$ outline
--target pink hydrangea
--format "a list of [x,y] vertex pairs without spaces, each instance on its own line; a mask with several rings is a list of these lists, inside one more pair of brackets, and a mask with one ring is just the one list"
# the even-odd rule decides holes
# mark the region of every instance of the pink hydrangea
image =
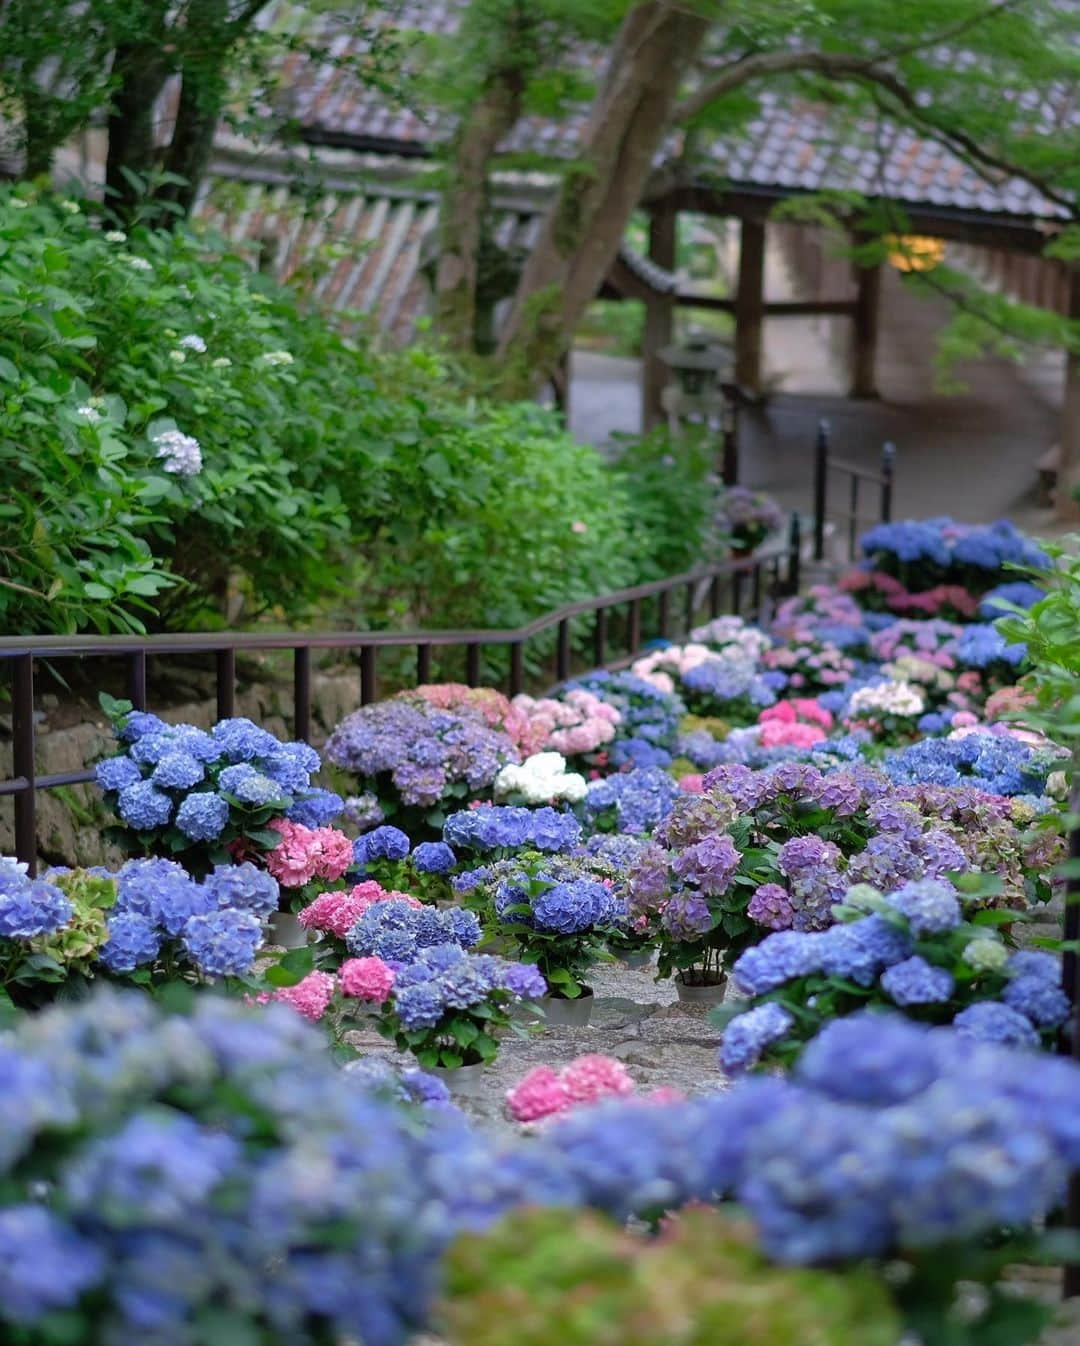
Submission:
[[395,971],[379,957],[362,957],[346,960],[339,969],[339,978],[341,989],[344,995],[372,1003],[382,1003],[387,999],[393,987]]
[[679,779],[678,784],[680,789],[685,792],[695,794],[700,794],[704,793],[704,773],[689,773]]
[[633,1080],[623,1063],[613,1058],[594,1053],[580,1056],[562,1070],[561,1079],[570,1101],[578,1103],[590,1103],[605,1097],[633,1094],[635,1088]]
[[685,1102],[687,1097],[685,1093],[670,1086],[661,1086],[642,1096],[641,1101],[645,1103],[664,1105],[676,1104]]
[[268,824],[282,835],[282,841],[266,855],[266,867],[284,888],[300,887],[317,877],[332,880],[340,879],[353,862],[352,843],[344,833],[329,827],[313,829],[286,819],[277,819]]
[[393,900],[402,901],[415,908],[424,905],[412,895],[395,890],[386,890],[375,880],[367,880],[350,889],[323,893],[298,913],[298,922],[306,928],[326,931],[342,939],[362,915],[375,903]]
[[560,1076],[550,1067],[540,1066],[531,1071],[516,1085],[509,1090],[506,1096],[509,1112],[516,1121],[524,1123],[536,1121],[563,1111],[570,1107],[571,1101]]
[[533,698],[523,694],[514,698],[513,706],[527,717],[537,747],[558,752],[568,756],[592,752],[614,738],[616,725],[622,721],[620,711],[584,689],[572,689],[560,698]]
[[287,1004],[313,1023],[322,1019],[333,998],[335,989],[335,979],[331,974],[319,971],[313,971],[292,987],[279,988],[273,994],[273,999]]

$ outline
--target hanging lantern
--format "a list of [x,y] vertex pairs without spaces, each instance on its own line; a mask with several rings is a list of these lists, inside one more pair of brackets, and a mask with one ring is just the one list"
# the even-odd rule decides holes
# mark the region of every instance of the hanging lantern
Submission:
[[905,273],[930,271],[940,264],[944,257],[946,245],[944,240],[928,236],[904,235],[890,235],[885,238],[888,262],[897,270]]

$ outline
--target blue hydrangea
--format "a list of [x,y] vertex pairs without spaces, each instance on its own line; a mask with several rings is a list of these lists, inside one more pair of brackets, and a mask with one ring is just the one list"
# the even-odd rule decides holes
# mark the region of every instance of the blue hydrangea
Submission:
[[872,557],[879,553],[892,553],[902,562],[910,563],[924,560],[945,568],[950,564],[950,553],[942,531],[942,525],[949,521],[936,519],[923,521],[903,521],[881,524],[867,531],[860,539],[860,547],[865,556]]
[[867,1011],[829,1021],[807,1045],[793,1068],[796,1082],[843,1102],[886,1107],[917,1095],[930,1086],[941,1070],[941,1060],[934,1050],[935,1038],[919,1031],[913,1032],[914,1024],[894,1013]]
[[455,942],[466,948],[473,947],[479,944],[482,934],[481,924],[476,913],[460,907],[450,907],[440,915],[445,918],[445,924],[449,929]]
[[271,804],[284,804],[290,797],[283,794],[281,786],[269,777],[258,772],[254,772],[237,783],[234,789],[230,791],[241,802],[259,807]]
[[157,927],[147,917],[136,912],[121,912],[110,916],[107,922],[108,938],[99,953],[100,962],[111,972],[122,975],[131,972],[136,968],[154,962],[160,950],[162,937]]
[[505,985],[507,990],[517,997],[524,999],[538,999],[546,994],[548,988],[545,979],[534,965],[522,963],[512,962],[507,965],[505,976]]
[[75,1306],[82,1295],[100,1282],[105,1275],[106,1263],[101,1249],[81,1236],[41,1205],[12,1205],[0,1210],[0,1302],[4,1318],[11,1322],[30,1324],[52,1313]]
[[993,625],[982,625],[974,623],[966,626],[955,642],[950,642],[949,651],[960,664],[979,669],[983,669],[992,664],[1000,661],[1014,667],[1020,665],[1026,657],[1026,645],[1022,643],[1008,643]]
[[245,717],[223,719],[213,726],[211,735],[222,755],[231,762],[250,761],[275,754],[281,746],[273,735],[262,729]]
[[912,933],[918,937],[942,933],[955,928],[961,923],[962,911],[952,884],[942,879],[922,879],[910,881],[886,897],[887,904],[906,918]]
[[401,829],[388,825],[382,825],[356,839],[353,849],[355,862],[362,865],[376,859],[401,860],[408,856],[411,848],[408,836]]
[[412,865],[418,873],[431,874],[446,874],[457,864],[455,853],[445,842],[423,842],[416,846],[412,853]]
[[319,789],[306,794],[294,802],[286,814],[289,819],[299,824],[315,829],[329,825],[333,821],[344,811],[345,803],[341,796],[329,790]]
[[169,796],[158,789],[149,781],[139,781],[123,788],[118,795],[118,812],[125,823],[138,830],[151,830],[167,825],[172,815],[173,803]]
[[979,615],[989,622],[1012,613],[1004,604],[1011,604],[1027,610],[1047,596],[1045,590],[1028,581],[1019,580],[1000,584],[983,595],[979,608]]
[[149,734],[154,734],[168,729],[167,724],[156,715],[147,712],[135,710],[129,713],[124,722],[120,737],[127,742],[134,742]]
[[882,975],[880,981],[881,986],[896,1004],[903,1007],[918,1005],[946,1003],[951,997],[955,986],[953,977],[945,970],[933,966],[920,956],[912,956],[888,968]]
[[208,841],[217,840],[229,820],[229,805],[225,799],[213,792],[196,792],[187,796],[181,803],[177,812],[176,825],[183,834],[194,841]]
[[581,828],[575,816],[547,806],[538,809],[510,806],[493,806],[455,812],[446,819],[443,832],[445,841],[453,848],[478,850],[517,849],[525,846],[551,854],[564,853],[573,849],[580,842]]
[[770,1046],[784,1038],[794,1024],[794,1018],[790,1012],[775,1002],[768,1002],[738,1016],[729,1022],[723,1033],[719,1056],[721,1068],[728,1074],[744,1073],[757,1065],[763,1052]]
[[586,813],[594,819],[610,811],[614,812],[616,827],[619,832],[638,834],[650,832],[669,814],[680,792],[677,784],[666,771],[655,766],[618,773],[589,784],[585,805]]
[[215,866],[202,884],[218,909],[233,908],[252,912],[259,917],[268,917],[278,910],[280,891],[276,878],[246,861],[238,865],[229,864]]
[[208,889],[197,883],[177,865],[172,871],[150,868],[125,875],[118,885],[118,896],[114,911],[118,913],[133,913],[144,917],[157,928],[174,937],[180,935],[190,917],[213,909],[214,899]]
[[236,795],[239,788],[244,782],[261,775],[250,763],[244,762],[228,766],[222,769],[218,777],[218,789],[229,794]]
[[52,883],[41,879],[31,880],[19,873],[0,884],[0,938],[15,939],[29,939],[61,929],[69,922],[73,914],[71,905],[65,894]]
[[633,737],[617,739],[611,746],[609,754],[612,765],[620,769],[631,768],[643,770],[648,769],[662,769],[671,765],[672,755],[668,749],[652,741],[645,733],[641,732]]
[[1002,998],[1009,1007],[1022,1014],[1039,1028],[1057,1028],[1067,1019],[1070,1009],[1069,1000],[1061,987],[1037,975],[1026,974],[1010,978],[1002,994]]
[[967,1007],[954,1017],[952,1025],[958,1032],[980,1042],[997,1044],[1005,1046],[1036,1049],[1041,1045],[1038,1032],[1023,1014],[998,1001],[979,1001]]
[[602,884],[583,879],[552,885],[533,899],[531,905],[532,920],[538,929],[561,934],[578,933],[599,925],[608,924],[615,920],[618,913],[618,906],[611,889]]
[[98,763],[95,769],[95,777],[98,785],[104,791],[119,791],[141,779],[141,773],[137,764],[129,757],[125,755],[109,757]]
[[263,941],[263,927],[258,917],[250,911],[226,909],[192,917],[184,927],[182,938],[184,947],[199,971],[208,976],[243,976],[251,971],[257,952]]
[[186,789],[199,783],[204,777],[204,766],[188,753],[181,751],[174,751],[164,754],[159,760],[150,777],[154,784],[163,788]]
[[766,994],[787,982],[821,970],[821,934],[781,931],[768,936],[760,944],[750,947],[742,953],[733,966],[733,979],[738,988],[750,996]]
[[427,982],[421,982],[398,990],[395,995],[395,1010],[403,1028],[407,1031],[413,1031],[432,1028],[438,1023],[445,1011],[445,1005],[437,987]]
[[1052,953],[1030,949],[1024,949],[1011,952],[1006,965],[1006,969],[1009,976],[1036,978],[1054,986],[1060,986],[1062,978],[1062,969],[1060,959]]

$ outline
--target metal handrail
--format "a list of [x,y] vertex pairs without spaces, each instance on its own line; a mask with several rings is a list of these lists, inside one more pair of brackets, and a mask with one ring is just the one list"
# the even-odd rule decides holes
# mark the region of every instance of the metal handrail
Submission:
[[[688,633],[703,606],[711,618],[721,615],[727,590],[727,611],[761,618],[775,598],[798,590],[800,541],[798,519],[793,517],[790,538],[748,557],[729,560],[566,605],[517,628],[477,630],[193,633],[146,636],[0,636],[0,657],[11,667],[12,777],[0,781],[0,797],[14,798],[16,856],[34,869],[36,857],[36,797],[38,790],[87,783],[95,777],[91,769],[36,775],[35,661],[65,658],[123,658],[127,664],[127,696],[137,709],[147,709],[147,660],[171,655],[214,654],[217,715],[221,719],[235,714],[237,653],[290,650],[293,655],[293,733],[298,740],[310,740],[312,724],[312,650],[358,651],[361,705],[371,704],[378,696],[377,652],[384,648],[415,648],[415,685],[431,681],[432,649],[464,647],[466,684],[476,686],[480,680],[482,651],[489,646],[510,647],[506,689],[512,697],[525,685],[525,647],[531,639],[555,629],[554,674],[559,683],[571,676],[574,651],[571,624],[576,618],[593,617],[590,667],[626,667],[648,638],[665,638],[678,625]],[[609,614],[626,610],[619,652],[613,650]],[[682,621],[672,612],[672,594],[682,593]],[[648,617],[651,624],[646,635],[645,604],[651,599]]]
[[[814,454],[814,529],[813,556],[816,563],[824,560],[825,519],[830,513],[846,522],[848,537],[848,561],[855,560],[857,529],[861,522],[875,521],[891,522],[896,448],[891,442],[884,443],[880,472],[875,472],[848,461],[835,458],[829,453],[829,426],[827,420],[821,420],[818,426]],[[849,478],[849,496],[848,509],[844,511],[828,508],[828,477],[831,470]],[[864,480],[880,488],[878,520],[870,520],[859,513],[859,486]]]

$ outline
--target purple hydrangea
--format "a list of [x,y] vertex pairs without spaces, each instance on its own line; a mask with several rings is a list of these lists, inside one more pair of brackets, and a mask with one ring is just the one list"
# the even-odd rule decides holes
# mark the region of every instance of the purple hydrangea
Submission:
[[665,930],[676,940],[693,941],[708,933],[713,928],[713,917],[708,905],[701,897],[686,893],[676,893],[664,906],[661,922]]
[[919,937],[926,935],[943,933],[956,928],[961,922],[962,914],[955,888],[943,879],[923,879],[909,882],[886,897],[887,904],[906,918],[912,933]]
[[671,869],[684,881],[695,884],[706,895],[720,895],[728,889],[742,856],[728,836],[722,834],[707,837],[681,851],[672,862]]
[[766,994],[787,982],[821,970],[822,962],[822,935],[792,931],[783,931],[769,936],[758,945],[752,946],[741,954],[732,969],[734,981],[738,989],[751,996]]
[[794,911],[789,894],[779,885],[772,882],[758,886],[748,904],[747,913],[750,918],[759,924],[775,931],[790,929],[793,923]]

